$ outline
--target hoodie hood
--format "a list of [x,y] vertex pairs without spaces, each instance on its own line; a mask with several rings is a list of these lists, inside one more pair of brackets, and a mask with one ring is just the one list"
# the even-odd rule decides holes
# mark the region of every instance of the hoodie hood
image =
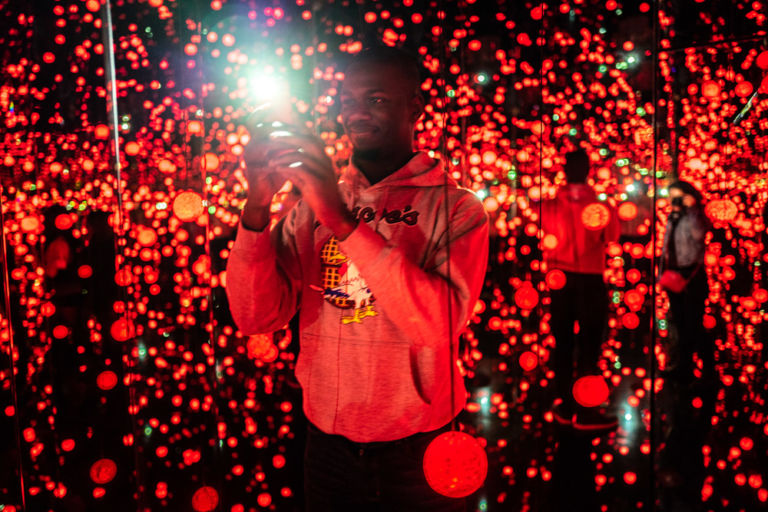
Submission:
[[562,189],[566,199],[573,201],[592,201],[596,199],[596,193],[592,187],[583,183],[567,183]]
[[372,186],[362,171],[351,161],[342,173],[339,183],[341,189],[346,198],[357,197],[364,191],[369,189],[374,190],[380,187],[431,187],[444,185],[447,177],[449,185],[457,186],[452,178],[446,176],[442,161],[432,158],[425,152],[417,152],[404,166]]

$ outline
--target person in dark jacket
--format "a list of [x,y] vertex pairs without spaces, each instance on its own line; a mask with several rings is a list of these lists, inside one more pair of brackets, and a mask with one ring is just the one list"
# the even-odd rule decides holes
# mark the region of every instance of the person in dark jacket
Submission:
[[[674,404],[666,418],[669,430],[663,444],[660,479],[675,490],[675,499],[688,503],[696,510],[701,501],[701,489],[705,477],[702,447],[711,426],[711,417],[714,410],[714,385],[715,379],[714,356],[714,342],[703,327],[705,301],[709,292],[704,262],[706,237],[710,225],[704,213],[702,195],[690,182],[676,181],[669,186],[670,210],[663,239],[662,260],[662,272],[677,272],[684,287],[677,291],[667,288],[669,300],[669,321],[676,334],[676,355],[665,372],[664,398]],[[696,365],[695,358],[701,362]]]

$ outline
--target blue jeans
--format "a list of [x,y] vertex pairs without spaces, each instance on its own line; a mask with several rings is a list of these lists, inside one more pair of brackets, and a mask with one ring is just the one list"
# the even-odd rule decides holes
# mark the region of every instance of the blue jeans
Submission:
[[308,428],[304,461],[306,512],[338,512],[342,511],[379,512],[429,512],[466,512],[466,500],[447,498],[432,490],[427,483],[423,470],[423,457],[429,443],[440,434],[449,430],[449,425],[433,432],[415,434],[403,439],[389,442],[355,443],[341,436],[326,434],[310,424]]

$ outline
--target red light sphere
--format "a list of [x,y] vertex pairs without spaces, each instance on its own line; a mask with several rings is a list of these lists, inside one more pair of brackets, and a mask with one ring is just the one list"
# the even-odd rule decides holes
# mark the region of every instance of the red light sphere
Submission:
[[198,193],[191,191],[186,191],[177,195],[173,203],[173,211],[176,216],[183,221],[193,221],[199,217],[204,211],[203,199]]
[[442,434],[433,440],[429,445],[425,453],[423,466],[426,479],[431,488],[442,495],[453,498],[467,497],[481,487],[486,477],[488,468],[487,456],[484,449],[474,437],[462,432],[451,431]]
[[120,318],[114,322],[110,328],[110,334],[117,342],[123,342],[135,336],[135,328],[132,322],[124,318]]
[[538,364],[538,358],[536,354],[530,351],[526,351],[521,354],[519,358],[519,363],[521,367],[524,371],[530,371],[534,369]]
[[68,214],[60,214],[55,218],[54,223],[57,229],[64,231],[72,227],[74,223],[74,219]]
[[192,502],[193,509],[197,512],[212,512],[218,505],[219,499],[218,492],[213,487],[205,486],[197,490],[193,495]]
[[703,96],[710,99],[715,99],[720,93],[720,86],[716,81],[712,80],[708,80],[703,83],[701,87],[701,91]]
[[742,97],[746,97],[753,93],[754,88],[751,83],[746,81],[742,81],[736,85],[735,90],[736,95]]
[[764,70],[768,68],[768,51],[762,51],[758,56],[756,60],[756,63],[759,68]]
[[97,386],[101,389],[106,391],[112,389],[116,386],[118,382],[118,378],[115,372],[110,370],[106,370],[97,375]]
[[633,219],[637,216],[638,210],[637,205],[631,202],[624,202],[619,206],[618,211],[618,215],[621,220],[628,221]]
[[705,214],[714,222],[730,222],[735,218],[738,212],[738,208],[734,202],[729,199],[717,199],[709,202],[705,207]]
[[600,230],[607,226],[610,218],[610,210],[604,205],[600,203],[592,203],[584,207],[581,214],[581,221],[586,228],[590,230]]
[[557,290],[561,289],[565,286],[567,279],[565,274],[562,270],[556,269],[548,271],[545,277],[545,280],[550,290]]
[[606,401],[610,391],[603,377],[596,375],[591,375],[579,378],[575,382],[572,389],[574,398],[577,403],[585,407],[596,407]]
[[104,485],[113,480],[117,472],[117,466],[113,460],[106,458],[96,460],[90,469],[90,476],[93,482],[99,485]]
[[530,283],[524,283],[515,293],[514,298],[516,305],[522,309],[531,310],[537,305],[539,298],[538,293]]

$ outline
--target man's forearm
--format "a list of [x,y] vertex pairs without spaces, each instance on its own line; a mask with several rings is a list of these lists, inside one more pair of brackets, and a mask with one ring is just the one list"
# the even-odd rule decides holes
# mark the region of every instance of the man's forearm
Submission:
[[263,231],[269,226],[270,218],[270,209],[269,205],[264,206],[260,205],[252,204],[249,200],[241,213],[241,222],[245,228],[255,231]]

